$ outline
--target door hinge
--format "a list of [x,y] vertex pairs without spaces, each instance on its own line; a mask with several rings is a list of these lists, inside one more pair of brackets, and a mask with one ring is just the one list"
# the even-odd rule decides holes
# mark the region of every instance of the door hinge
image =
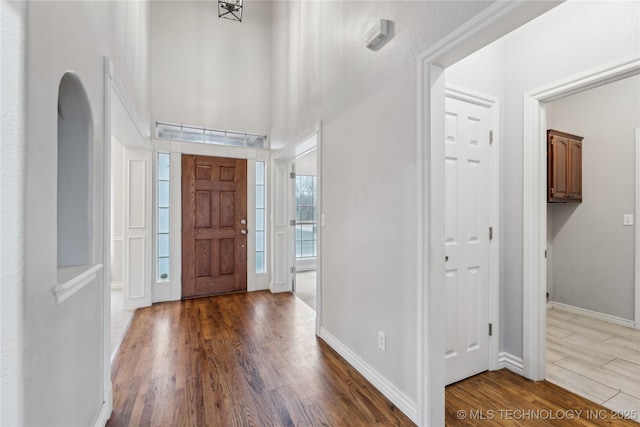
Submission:
[[492,336],[492,323],[489,323],[488,332],[489,336]]
[[294,172],[290,172],[290,177],[291,179],[295,179],[296,177],[296,173]]
[[545,250],[544,254],[545,260],[547,257],[547,250]]
[[493,144],[493,130],[489,131],[489,141],[490,145]]
[[290,226],[296,226],[296,221],[297,220],[294,219],[290,220]]
[[296,268],[297,267],[294,266],[290,267],[290,273],[296,273]]
[[552,187],[550,191],[551,191],[551,195],[555,194],[554,193],[554,188]]
[[493,238],[493,227],[489,227],[489,239],[492,240]]

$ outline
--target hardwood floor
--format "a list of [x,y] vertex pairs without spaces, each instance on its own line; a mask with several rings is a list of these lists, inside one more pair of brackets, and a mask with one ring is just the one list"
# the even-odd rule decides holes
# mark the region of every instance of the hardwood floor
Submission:
[[548,380],[590,400],[617,411],[631,411],[635,416],[635,421],[640,421],[640,331],[557,309],[547,309],[547,350],[546,371]]
[[138,310],[114,360],[112,368],[114,407],[108,426],[144,425],[159,426],[359,426],[381,425],[412,426],[412,422],[326,344],[314,336],[315,312],[291,293],[253,292],[160,304]]
[[451,426],[480,426],[484,427],[499,426],[639,426],[634,421],[621,419],[619,414],[589,401],[547,381],[533,382],[510,371],[504,369],[497,371],[487,372],[446,387],[446,425]]
[[[273,295],[269,291],[237,294],[158,304],[148,308],[137,310],[112,365],[114,408],[108,426],[366,426],[411,426],[415,425],[325,343],[314,335],[315,312],[291,293]],[[533,382],[506,370],[481,374],[446,388],[446,422],[448,426],[562,426],[639,425],[627,420],[613,420],[615,413],[548,382]],[[629,366],[616,363],[615,369],[624,370]]]

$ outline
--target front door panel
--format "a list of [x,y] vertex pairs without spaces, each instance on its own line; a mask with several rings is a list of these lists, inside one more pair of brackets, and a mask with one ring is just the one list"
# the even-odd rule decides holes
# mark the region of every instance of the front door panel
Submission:
[[182,219],[183,223],[182,238],[182,296],[186,298],[242,291],[247,291],[247,160],[186,155],[182,155]]

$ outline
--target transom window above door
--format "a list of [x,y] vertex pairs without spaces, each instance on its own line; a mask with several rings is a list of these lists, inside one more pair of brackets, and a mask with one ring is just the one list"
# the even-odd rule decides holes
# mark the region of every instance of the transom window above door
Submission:
[[223,146],[244,148],[257,149],[268,149],[266,135],[260,135],[216,129],[212,129],[201,127],[188,125],[160,122],[156,122],[156,132],[157,138],[168,140],[175,140]]

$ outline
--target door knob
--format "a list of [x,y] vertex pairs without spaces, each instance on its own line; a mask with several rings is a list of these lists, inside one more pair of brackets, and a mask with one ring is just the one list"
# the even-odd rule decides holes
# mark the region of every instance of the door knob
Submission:
[[449,257],[447,256],[445,256],[445,261],[446,263],[449,259]]
[[241,232],[241,234],[246,235],[248,234],[248,230],[247,229],[243,229],[239,232]]

